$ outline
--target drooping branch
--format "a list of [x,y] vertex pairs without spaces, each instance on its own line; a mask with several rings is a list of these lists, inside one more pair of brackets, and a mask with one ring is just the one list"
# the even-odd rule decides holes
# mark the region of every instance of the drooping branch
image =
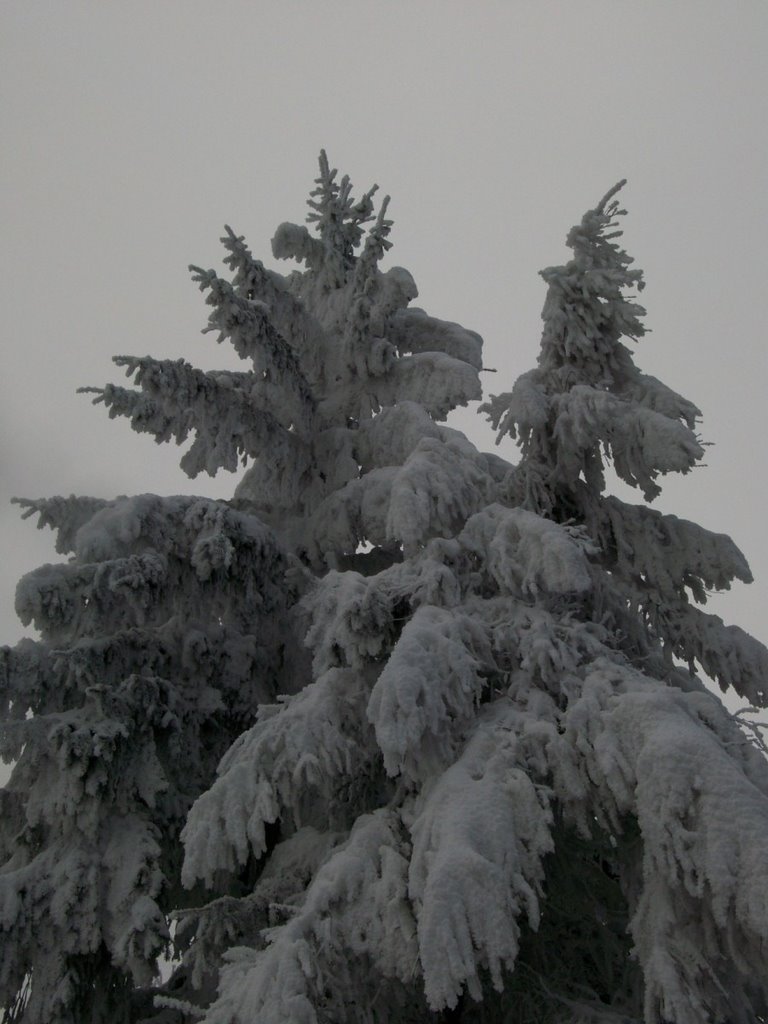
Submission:
[[128,416],[135,430],[152,434],[158,443],[174,440],[178,444],[184,443],[193,431],[196,435],[193,445],[181,460],[182,469],[192,478],[204,470],[212,477],[220,469],[236,470],[240,461],[257,457],[272,447],[279,446],[301,450],[305,445],[299,434],[290,432],[268,408],[259,408],[259,383],[252,374],[210,373],[199,370],[182,360],[155,360],[149,357],[117,356],[113,361],[136,379],[142,391],[130,390],[109,384],[102,388],[83,388],[79,391],[95,393],[94,404],[101,403],[108,407],[111,417]]

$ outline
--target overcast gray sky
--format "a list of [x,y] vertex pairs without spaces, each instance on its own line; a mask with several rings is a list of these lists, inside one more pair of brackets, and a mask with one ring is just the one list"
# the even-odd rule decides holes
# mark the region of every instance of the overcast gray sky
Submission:
[[[765,640],[768,567],[765,419],[766,359],[768,6],[765,0],[644,0],[401,2],[131,0],[100,2],[5,0],[0,7],[0,220],[0,303],[4,314],[0,446],[0,641],[12,642],[23,632],[12,611],[14,583],[22,573],[56,557],[49,536],[18,520],[10,495],[169,493],[231,494],[236,477],[188,481],[177,467],[179,451],[132,433],[126,421],[112,421],[75,388],[119,379],[109,359],[119,353],[185,358],[200,366],[233,365],[234,357],[201,333],[206,309],[185,268],[191,262],[221,268],[221,225],[230,223],[268,263],[273,229],[283,220],[302,221],[320,147],[362,192],[375,180],[392,199],[394,263],[408,267],[421,290],[418,303],[437,316],[458,321],[484,335],[489,390],[504,390],[537,359],[544,286],[536,271],[566,259],[565,232],[618,178],[627,177],[625,245],[646,273],[649,337],[639,346],[638,363],[701,406],[708,467],[669,483],[657,506],[733,536],[752,564],[757,583],[713,600],[710,608]],[[469,411],[458,424],[483,448],[494,445],[488,424]],[[516,459],[510,441],[501,454]]]

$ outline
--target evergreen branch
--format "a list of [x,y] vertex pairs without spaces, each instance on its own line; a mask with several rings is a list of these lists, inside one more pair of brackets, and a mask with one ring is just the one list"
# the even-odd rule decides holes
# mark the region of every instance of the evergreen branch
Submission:
[[174,438],[178,444],[186,439],[190,428],[189,423],[183,427],[166,414],[155,401],[138,391],[127,389],[107,383],[103,388],[89,387],[80,387],[77,393],[91,393],[96,395],[92,404],[104,404],[108,410],[111,420],[121,415],[130,418],[132,428],[140,433],[151,433],[159,444]]
[[194,368],[183,360],[175,361],[123,356],[117,356],[113,361],[135,377],[142,390],[138,391],[108,385],[101,389],[79,389],[97,394],[94,403],[103,403],[109,410],[110,417],[128,416],[135,430],[152,434],[158,443],[174,440],[178,444],[183,444],[194,430],[196,437],[192,447],[181,459],[181,466],[191,478],[203,470],[212,476],[222,467],[234,472],[240,460],[256,457],[275,445],[298,450],[304,446],[298,434],[288,431],[272,413],[257,406],[253,393],[255,381],[252,374],[208,373]]
[[[302,301],[293,295],[282,275],[266,269],[261,261],[253,259],[249,249],[243,243],[243,236],[238,236],[227,226],[223,242],[230,255],[224,260],[235,272],[232,284],[240,298],[260,301],[266,305],[270,320],[283,338],[288,339],[306,379],[314,384],[323,374],[325,368],[324,361],[330,343],[317,320]],[[275,258],[294,258],[307,261],[309,266],[318,269],[322,266],[322,243],[311,237],[305,228],[283,223],[278,229],[272,242]]]
[[267,308],[263,303],[249,300],[238,294],[232,285],[217,276],[213,270],[206,271],[198,267],[190,266],[194,281],[198,283],[201,291],[208,291],[207,303],[214,307],[209,317],[209,326],[205,331],[218,331],[218,343],[228,337],[240,358],[251,358],[256,373],[294,398],[293,409],[297,427],[304,431],[310,430],[315,408],[315,400],[310,386],[300,368],[298,357],[290,345],[271,322]]
[[11,502],[23,508],[22,518],[26,519],[37,513],[38,517],[37,529],[48,527],[57,531],[55,550],[59,553],[64,554],[74,551],[75,539],[78,530],[97,512],[108,504],[107,499],[71,495],[67,498],[59,496],[38,499],[12,498]]
[[385,253],[393,244],[387,239],[393,222],[385,217],[390,200],[390,196],[385,196],[382,202],[376,222],[369,232],[362,252],[355,265],[355,271],[353,291],[355,295],[368,295],[374,290],[376,282],[377,266]]
[[595,208],[596,212],[601,213],[605,210],[609,202],[627,183],[627,179],[622,179],[611,188],[602,198]]
[[349,176],[344,176],[339,184],[336,183],[336,169],[330,169],[325,150],[321,150],[319,161],[320,173],[308,203],[311,211],[307,216],[307,221],[316,225],[325,250],[323,266],[326,272],[332,274],[338,284],[343,283],[346,274],[354,263],[354,250],[359,246],[363,233],[362,225],[372,219],[373,204],[372,198],[379,186],[374,185],[356,202],[352,197]]

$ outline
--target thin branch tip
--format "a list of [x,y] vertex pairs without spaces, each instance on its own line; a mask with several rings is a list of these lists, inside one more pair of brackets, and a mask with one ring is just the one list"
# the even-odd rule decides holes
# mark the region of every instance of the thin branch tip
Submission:
[[625,177],[615,184],[603,197],[595,209],[599,212],[603,212],[607,203],[627,184],[627,180]]

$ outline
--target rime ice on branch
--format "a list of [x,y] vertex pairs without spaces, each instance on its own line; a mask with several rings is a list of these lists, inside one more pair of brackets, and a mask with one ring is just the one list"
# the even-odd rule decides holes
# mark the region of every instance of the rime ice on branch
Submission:
[[[500,435],[518,439],[518,463],[478,451],[463,435],[439,422],[454,408],[479,397],[480,336],[409,305],[418,292],[409,272],[381,264],[391,245],[387,198],[375,209],[375,187],[357,199],[322,154],[307,227],[283,223],[273,239],[273,255],[305,266],[285,276],[264,267],[229,227],[223,240],[232,280],[192,267],[211,310],[208,329],[232,344],[245,365],[241,373],[200,371],[186,363],[119,356],[135,386],[98,388],[95,400],[160,441],[192,442],[181,461],[188,475],[247,465],[232,502],[183,498],[55,499],[23,503],[57,534],[69,561],[32,572],[19,586],[18,613],[43,635],[2,653],[3,753],[20,759],[3,797],[0,893],[1,986],[13,1021],[243,1024],[588,1022],[649,1024],[753,1021],[766,1012],[765,948],[768,941],[768,770],[763,756],[695,674],[697,666],[753,703],[765,706],[768,652],[757,640],[697,608],[711,591],[751,577],[745,559],[727,536],[606,494],[605,464],[652,501],[666,472],[688,472],[702,457],[695,406],[635,367],[628,343],[642,338],[641,275],[619,244],[617,186],[568,234],[571,262],[542,272],[548,287],[539,365],[483,407]],[[153,973],[173,922],[173,976],[162,984]]]

